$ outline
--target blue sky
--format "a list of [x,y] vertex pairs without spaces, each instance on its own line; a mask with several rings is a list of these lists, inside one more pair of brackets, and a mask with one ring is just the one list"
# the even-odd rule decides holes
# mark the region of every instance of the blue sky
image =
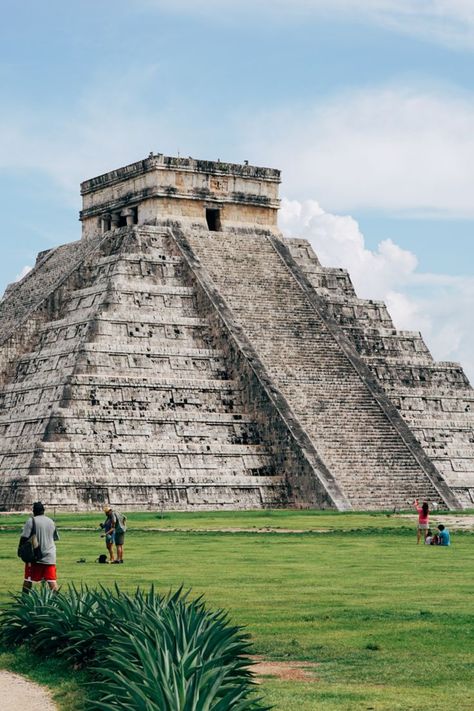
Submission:
[[36,251],[79,238],[79,181],[143,157],[151,151],[265,165],[283,170],[281,227],[287,232],[306,236],[327,264],[348,267],[361,296],[386,299],[399,328],[421,330],[437,359],[461,360],[474,381],[473,259],[474,255],[474,4],[469,0],[256,0],[83,0],[77,3],[2,0],[0,81],[2,102],[0,118],[0,206],[3,218],[0,290],[33,263]]

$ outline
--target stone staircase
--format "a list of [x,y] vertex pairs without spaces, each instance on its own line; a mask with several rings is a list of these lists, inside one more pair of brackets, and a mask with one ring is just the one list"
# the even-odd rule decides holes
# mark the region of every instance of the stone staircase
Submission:
[[[195,228],[182,233],[178,242],[187,245],[209,275],[216,289],[257,354],[276,389],[280,392],[300,425],[304,428],[322,461],[334,477],[346,499],[356,509],[375,509],[405,506],[416,497],[440,502],[446,493],[434,468],[428,465],[419,447],[414,446],[410,434],[396,413],[384,409],[380,395],[356,367],[328,324],[326,314],[316,308],[297,277],[292,264],[275,247],[275,237],[258,231],[208,232]],[[350,291],[348,277],[340,270],[334,270],[323,280],[325,289],[339,285]]]

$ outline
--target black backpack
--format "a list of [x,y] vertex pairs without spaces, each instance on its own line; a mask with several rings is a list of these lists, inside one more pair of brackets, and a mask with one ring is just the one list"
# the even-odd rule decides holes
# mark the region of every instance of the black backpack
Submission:
[[38,540],[36,534],[36,528],[35,519],[33,515],[32,520],[32,529],[30,537],[18,547],[18,555],[24,563],[32,563],[42,558],[42,553],[38,543]]

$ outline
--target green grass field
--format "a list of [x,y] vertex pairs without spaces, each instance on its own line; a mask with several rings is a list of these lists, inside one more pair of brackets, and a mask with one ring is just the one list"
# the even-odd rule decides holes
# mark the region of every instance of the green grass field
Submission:
[[[116,581],[124,590],[153,583],[163,592],[182,585],[196,595],[204,594],[209,606],[227,608],[235,622],[247,626],[253,638],[256,653],[270,660],[300,660],[316,663],[313,680],[300,682],[266,678],[261,687],[262,696],[279,711],[357,711],[362,710],[399,711],[470,711],[474,706],[474,600],[472,592],[474,534],[455,532],[451,548],[416,546],[415,520],[385,514],[342,514],[322,512],[261,512],[182,514],[130,513],[124,566],[100,566],[93,561],[106,548],[96,529],[102,515],[60,514],[56,517],[62,535],[58,548],[58,574],[61,582],[113,585]],[[77,683],[84,678],[46,661],[39,665],[22,652],[0,654],[0,665],[23,670],[30,665],[33,677],[59,687],[58,699],[64,710],[80,709],[82,696]],[[15,552],[23,516],[1,516],[0,521],[1,560],[0,602],[21,585],[22,569]],[[265,527],[281,531],[272,533],[257,532]],[[224,529],[245,529],[233,533]],[[75,562],[83,556],[87,563]]]

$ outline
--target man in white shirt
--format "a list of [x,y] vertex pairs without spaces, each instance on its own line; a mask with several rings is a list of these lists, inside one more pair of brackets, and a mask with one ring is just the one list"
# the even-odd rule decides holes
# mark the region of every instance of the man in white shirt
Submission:
[[55,541],[59,539],[54,521],[48,517],[44,515],[44,505],[40,502],[33,503],[33,516],[28,519],[25,524],[22,531],[19,545],[21,545],[29,539],[33,532],[33,521],[34,519],[35,533],[37,538],[40,551],[40,557],[34,562],[25,564],[25,571],[23,587],[23,592],[28,592],[31,588],[33,582],[40,582],[45,579],[51,590],[58,591],[56,567],[56,548]]

